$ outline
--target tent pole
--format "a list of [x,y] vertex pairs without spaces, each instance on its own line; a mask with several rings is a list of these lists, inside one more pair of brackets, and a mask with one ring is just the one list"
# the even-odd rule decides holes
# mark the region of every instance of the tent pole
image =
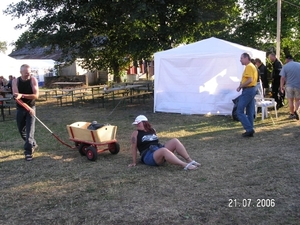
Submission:
[[281,41],[280,43],[281,27],[281,0],[277,0],[277,31],[276,48],[276,55],[279,60],[280,58],[280,47]]

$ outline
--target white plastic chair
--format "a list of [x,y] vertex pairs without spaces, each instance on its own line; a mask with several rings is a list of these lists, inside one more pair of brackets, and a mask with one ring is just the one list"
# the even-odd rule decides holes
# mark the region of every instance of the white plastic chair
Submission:
[[255,114],[257,119],[257,110],[260,106],[262,114],[262,120],[264,120],[264,117],[268,118],[268,108],[270,107],[274,107],[275,112],[276,116],[276,120],[278,118],[277,111],[277,107],[276,109],[277,103],[274,98],[265,98],[264,95],[263,91],[260,90],[263,90],[262,83],[260,80],[260,89],[258,88],[259,95],[258,93],[255,97]]

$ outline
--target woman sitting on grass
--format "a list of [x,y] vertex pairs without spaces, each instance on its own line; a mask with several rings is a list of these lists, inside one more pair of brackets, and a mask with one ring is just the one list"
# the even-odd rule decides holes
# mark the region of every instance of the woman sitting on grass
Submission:
[[[176,138],[174,138],[165,143],[165,145],[161,145],[155,131],[152,127],[148,120],[144,115],[139,115],[132,124],[137,126],[137,130],[132,133],[131,138],[131,145],[133,162],[127,166],[132,167],[136,166],[137,154],[137,150],[140,152],[141,160],[144,164],[152,166],[157,166],[162,165],[166,161],[172,164],[182,166],[186,170],[194,170],[198,168],[201,164],[191,159],[182,143]],[[184,158],[186,162],[179,159],[174,153],[176,150],[177,154]]]

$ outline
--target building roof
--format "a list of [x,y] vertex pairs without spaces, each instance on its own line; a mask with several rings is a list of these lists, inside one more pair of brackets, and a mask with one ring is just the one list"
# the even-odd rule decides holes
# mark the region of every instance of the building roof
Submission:
[[50,52],[50,47],[38,47],[32,48],[28,47],[24,47],[24,48],[19,49],[12,52],[9,56],[16,59],[51,59],[57,61],[60,59],[62,53],[61,50],[56,49],[56,50]]

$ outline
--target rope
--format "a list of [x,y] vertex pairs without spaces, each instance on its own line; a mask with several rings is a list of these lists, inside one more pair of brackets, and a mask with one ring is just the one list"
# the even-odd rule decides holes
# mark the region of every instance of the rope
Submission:
[[123,100],[122,98],[121,101],[120,99],[117,105],[116,105],[108,115],[106,118],[107,120],[108,118],[115,110],[118,106]]

